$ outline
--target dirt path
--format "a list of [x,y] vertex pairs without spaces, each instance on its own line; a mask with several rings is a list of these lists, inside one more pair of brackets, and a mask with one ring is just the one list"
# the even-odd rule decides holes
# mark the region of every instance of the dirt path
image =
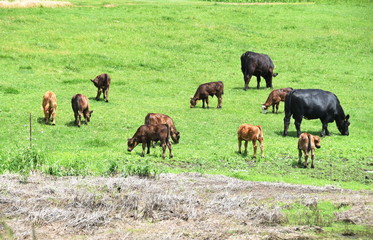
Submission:
[[158,179],[147,179],[135,177],[120,178],[84,177],[64,177],[58,178],[37,174],[29,177],[27,183],[21,183],[19,175],[0,175],[0,237],[12,236],[18,239],[30,239],[34,236],[38,239],[75,239],[81,237],[85,239],[282,239],[313,239],[323,228],[303,226],[299,227],[284,226],[285,218],[280,209],[295,202],[309,206],[327,200],[339,205],[352,205],[351,210],[336,215],[337,219],[373,226],[373,209],[372,191],[353,191],[340,189],[333,187],[319,187],[278,183],[249,182],[227,177],[195,174],[162,174]]

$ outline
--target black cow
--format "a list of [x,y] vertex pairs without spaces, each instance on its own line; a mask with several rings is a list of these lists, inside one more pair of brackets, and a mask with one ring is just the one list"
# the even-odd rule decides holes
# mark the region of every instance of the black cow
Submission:
[[269,56],[265,54],[261,54],[249,51],[248,51],[241,55],[241,68],[243,75],[245,84],[243,89],[247,91],[250,80],[253,75],[257,77],[257,90],[260,86],[260,77],[262,76],[266,81],[266,87],[273,89],[272,82],[272,77],[276,77],[279,73],[273,73],[274,65],[272,61]]
[[338,99],[333,93],[317,89],[298,89],[290,92],[286,95],[285,102],[284,130],[283,135],[287,137],[290,118],[292,115],[294,119],[298,138],[301,133],[300,126],[303,118],[308,119],[320,119],[322,123],[322,130],[320,134],[323,138],[324,134],[330,135],[327,128],[329,123],[335,121],[339,130],[342,135],[349,135],[348,128],[350,124],[349,119],[349,115],[345,115]]

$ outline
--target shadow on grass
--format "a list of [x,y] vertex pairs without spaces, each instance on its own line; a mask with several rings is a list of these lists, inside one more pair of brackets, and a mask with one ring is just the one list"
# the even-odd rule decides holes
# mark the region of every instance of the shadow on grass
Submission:
[[70,122],[65,123],[65,126],[70,127],[77,127],[74,120],[72,121],[68,121]]
[[[288,131],[288,135],[286,136],[283,137],[289,137],[298,138],[297,133],[296,131]],[[302,131],[302,133],[306,133],[305,132],[309,133],[313,135],[320,136],[320,132],[318,131]],[[283,131],[278,131],[280,132],[275,132],[276,135],[283,136]]]

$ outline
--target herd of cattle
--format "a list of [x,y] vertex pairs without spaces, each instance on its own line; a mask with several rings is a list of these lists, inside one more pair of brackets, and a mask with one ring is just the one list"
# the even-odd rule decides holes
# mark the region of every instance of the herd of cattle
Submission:
[[[311,167],[314,168],[314,149],[320,147],[320,137],[306,133],[301,133],[300,126],[303,118],[308,119],[320,119],[322,123],[322,127],[321,136],[329,135],[328,124],[335,121],[339,131],[343,135],[349,135],[349,115],[345,115],[338,99],[333,93],[317,89],[303,89],[284,88],[273,90],[269,95],[266,101],[262,106],[263,113],[266,113],[269,107],[272,106],[272,112],[278,113],[279,103],[284,100],[285,106],[284,128],[283,135],[287,137],[291,115],[295,121],[298,139],[299,163],[301,163],[302,153],[304,151],[305,159],[304,167],[307,167],[309,151],[311,153],[312,162]],[[145,118],[144,124],[139,127],[133,137],[128,139],[128,151],[132,151],[140,142],[142,145],[142,152],[141,156],[144,156],[146,147],[149,155],[151,144],[159,141],[163,150],[162,157],[165,158],[167,147],[169,150],[169,158],[173,157],[172,150],[171,137],[175,144],[179,142],[180,134],[176,129],[175,125],[172,118],[166,115],[157,113],[149,113]],[[273,88],[272,81],[272,77],[276,77],[279,73],[274,73],[274,64],[268,55],[256,53],[248,51],[241,55],[241,67],[244,79],[244,90],[249,90],[249,83],[252,76],[257,76],[257,88],[259,88],[261,77],[265,79],[267,88]],[[242,124],[238,130],[238,153],[241,153],[241,149],[242,141],[245,141],[245,153],[247,153],[247,145],[250,140],[253,145],[254,153],[253,157],[256,158],[257,146],[257,142],[259,142],[261,151],[261,156],[264,157],[264,140],[262,127],[259,125]],[[198,100],[202,100],[202,108],[209,107],[209,96],[218,98],[218,103],[217,108],[222,108],[222,97],[224,93],[224,85],[222,81],[201,84],[190,101],[190,107],[192,108],[196,106]],[[75,119],[75,124],[80,128],[82,115],[84,117],[86,125],[90,120],[92,113],[87,96],[80,94],[76,94],[71,98],[71,103]],[[56,96],[52,91],[48,91],[44,94],[42,105],[45,117],[46,124],[51,120],[52,125],[55,125],[57,103]],[[108,96],[111,80],[109,74],[102,74],[91,80],[97,88],[97,95],[95,99],[99,100],[102,92],[105,101],[108,102]]]

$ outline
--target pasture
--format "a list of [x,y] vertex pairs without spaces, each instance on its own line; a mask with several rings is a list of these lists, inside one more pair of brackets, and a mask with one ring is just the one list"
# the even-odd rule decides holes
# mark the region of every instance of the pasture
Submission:
[[[326,4],[320,2],[308,4],[258,5],[234,5],[218,3],[186,1],[98,1],[71,1],[74,7],[56,8],[0,9],[0,67],[1,71],[0,84],[0,172],[25,172],[35,169],[54,175],[126,175],[144,171],[148,174],[190,172],[221,174],[247,180],[284,182],[324,186],[329,185],[353,189],[372,189],[372,135],[373,49],[373,7],[372,3]],[[240,66],[240,55],[247,50],[269,54],[279,75],[273,79],[274,89],[286,87],[299,88],[318,88],[330,91],[337,95],[346,114],[350,114],[350,136],[342,136],[333,122],[328,126],[332,136],[321,138],[321,148],[316,150],[315,169],[302,169],[297,164],[297,140],[293,119],[290,126],[288,137],[283,137],[283,101],[278,114],[261,114],[261,107],[270,92],[262,78],[261,89],[256,89],[256,78],[252,79],[247,92],[242,90],[244,84]],[[172,117],[181,136],[179,145],[173,144],[174,158],[162,160],[160,147],[151,150],[151,154],[140,158],[141,146],[127,153],[127,139],[131,137],[149,112],[166,114]],[[264,133],[265,158],[251,159],[252,148],[250,143],[247,156],[237,154],[237,129],[243,123],[262,125]],[[201,109],[201,102],[194,109],[189,109],[189,101],[199,84],[212,81],[223,81],[225,86],[222,109],[216,109],[217,98],[210,98],[211,109]],[[71,97],[79,92],[87,96],[94,111],[90,123],[79,128],[73,125],[74,117],[71,107]],[[56,93],[58,106],[55,126],[44,124],[41,106],[42,96],[48,89]],[[108,103],[94,100],[96,89],[89,80],[102,73],[108,73],[112,80]],[[303,120],[302,131],[318,135],[321,130],[320,120]],[[28,149],[29,143],[29,117],[32,113],[32,150]]]

